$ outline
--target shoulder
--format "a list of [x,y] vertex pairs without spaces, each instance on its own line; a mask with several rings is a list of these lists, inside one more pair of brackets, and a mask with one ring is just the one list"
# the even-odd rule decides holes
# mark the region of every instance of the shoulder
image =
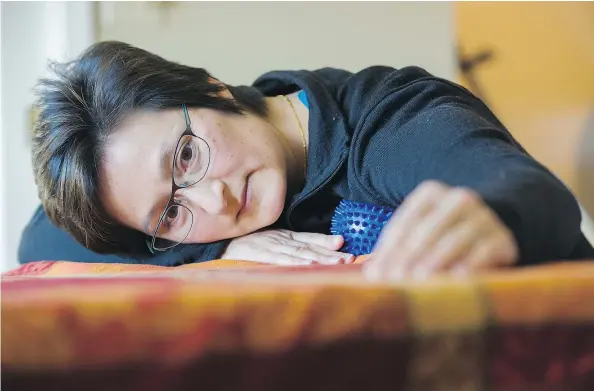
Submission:
[[515,142],[505,127],[482,100],[459,84],[433,75],[418,66],[399,69],[380,67],[367,68],[354,76],[352,81],[344,85],[342,93],[342,101],[353,132],[353,145],[368,145],[366,139],[374,138],[382,141],[383,145],[397,146],[401,149],[410,142],[417,145],[420,150],[432,146],[439,149],[446,146],[433,142],[438,139],[449,143],[482,129],[490,129],[489,135],[495,133],[513,143]]
[[419,111],[423,108],[444,104],[464,101],[473,105],[481,101],[465,88],[449,80],[435,76],[422,68],[414,66],[398,69],[381,66],[373,66],[365,69],[351,76],[342,87],[342,97],[352,104],[363,108],[372,109],[376,105],[382,103],[390,103],[397,106],[400,110]]
[[383,66],[373,66],[353,74],[345,80],[337,91],[336,97],[351,130],[354,134],[362,132],[373,132],[379,127],[401,127],[405,122],[415,119],[422,120],[434,115],[436,111],[448,111],[453,114],[451,107],[463,107],[469,111],[475,112],[496,121],[484,103],[465,88],[451,81],[433,75],[422,68],[414,66],[399,69]]
[[436,77],[419,68],[402,69],[363,76],[359,86],[344,92],[344,102],[352,132],[349,166],[350,171],[362,186],[375,194],[392,200],[401,199],[413,189],[422,173],[436,174],[448,168],[443,165],[454,166],[466,160],[471,161],[484,152],[498,150],[503,155],[521,153],[522,148],[504,126],[480,99],[464,88],[450,81]]

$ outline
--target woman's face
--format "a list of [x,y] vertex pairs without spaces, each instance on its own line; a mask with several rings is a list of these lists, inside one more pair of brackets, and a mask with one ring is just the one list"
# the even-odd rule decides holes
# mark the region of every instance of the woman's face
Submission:
[[[193,213],[193,224],[184,243],[204,243],[241,236],[270,225],[278,219],[283,209],[287,190],[287,164],[282,144],[273,127],[266,120],[252,114],[232,115],[209,109],[188,109],[192,132],[210,145],[210,163],[203,179],[194,185],[177,191],[174,198]],[[132,113],[110,137],[105,149],[101,166],[101,197],[107,212],[122,224],[152,235],[171,194],[173,156],[178,140],[187,128],[182,107],[163,111],[140,111]],[[189,162],[197,151],[188,150],[180,156]],[[173,214],[165,217],[174,222],[177,217]]]

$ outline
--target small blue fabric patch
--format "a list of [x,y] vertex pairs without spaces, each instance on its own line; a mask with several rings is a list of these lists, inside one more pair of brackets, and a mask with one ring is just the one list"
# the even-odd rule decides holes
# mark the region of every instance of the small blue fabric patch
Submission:
[[308,100],[306,93],[302,90],[298,93],[298,97],[303,104],[309,109],[309,105]]

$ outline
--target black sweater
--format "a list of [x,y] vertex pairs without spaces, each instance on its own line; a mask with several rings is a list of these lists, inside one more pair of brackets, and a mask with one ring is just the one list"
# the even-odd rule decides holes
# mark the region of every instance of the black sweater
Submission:
[[[328,68],[315,71],[279,71],[267,73],[256,80],[254,86],[269,96],[304,90],[309,100],[309,155],[305,187],[286,206],[282,216],[274,227],[301,231],[329,233],[329,223],[335,207],[341,198],[396,208],[422,181],[433,179],[454,186],[465,186],[475,190],[513,232],[520,248],[520,264],[525,265],[555,260],[594,258],[594,250],[580,230],[581,216],[577,202],[569,190],[553,175],[526,152],[482,102],[461,86],[433,76],[419,68],[411,67],[398,70],[387,67],[372,67],[355,74],[340,70]],[[130,262],[169,265],[215,259],[221,255],[228,241],[206,244],[181,245],[167,252],[152,256],[148,253],[134,254],[134,261],[83,253],[69,254],[65,244],[59,253],[45,245],[39,246],[39,240],[58,228],[49,225],[41,210],[24,233],[20,254],[21,262],[43,259],[58,259],[78,261]]]

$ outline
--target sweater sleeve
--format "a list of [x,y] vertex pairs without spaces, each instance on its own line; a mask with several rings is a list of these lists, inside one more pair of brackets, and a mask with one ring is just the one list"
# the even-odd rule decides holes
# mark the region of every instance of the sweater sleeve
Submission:
[[468,93],[451,86],[433,84],[441,82],[432,82],[431,87],[421,87],[412,102],[409,98],[404,110],[397,93],[388,94],[377,106],[374,113],[369,115],[357,133],[361,151],[356,158],[360,183],[377,197],[398,204],[422,182],[428,180],[439,180],[451,186],[469,187],[476,191],[512,231],[520,248],[520,264],[527,265],[568,257],[581,238],[581,216],[577,201],[564,184],[522,149],[502,125],[482,103]]
[[87,249],[71,237],[67,232],[52,224],[40,205],[31,220],[23,231],[18,251],[18,260],[21,264],[38,261],[47,261],[52,260],[77,262],[100,263],[148,264],[164,266],[173,266],[185,263],[201,262],[220,258],[231,240],[227,240],[206,244],[195,244],[181,245],[173,248],[168,251],[151,254],[145,245],[140,245],[138,251],[130,255],[116,255],[98,254]]

